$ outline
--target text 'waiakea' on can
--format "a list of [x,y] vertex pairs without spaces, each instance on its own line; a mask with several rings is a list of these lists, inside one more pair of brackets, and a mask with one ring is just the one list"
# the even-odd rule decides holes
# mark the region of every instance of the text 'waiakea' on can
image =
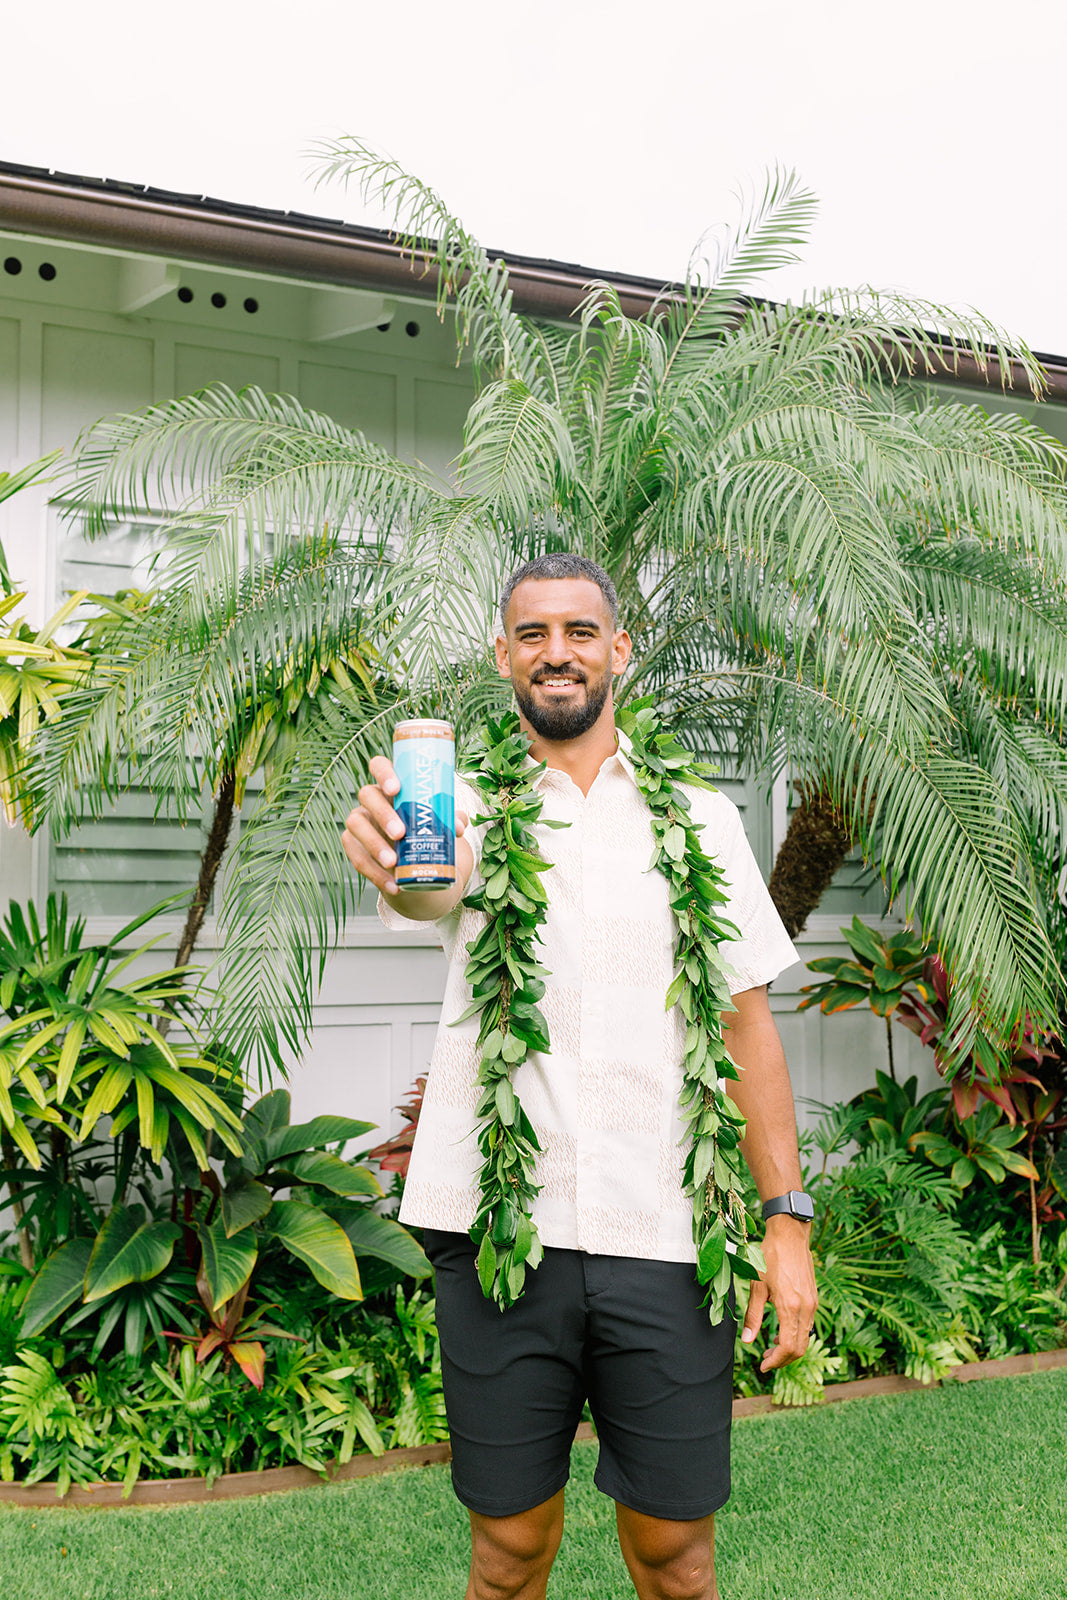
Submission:
[[453,728],[448,723],[431,719],[412,719],[397,724],[393,737],[393,765],[402,787],[393,804],[405,827],[405,834],[396,844],[397,861],[394,876],[400,889],[447,888],[455,883],[455,804],[454,795],[455,745]]

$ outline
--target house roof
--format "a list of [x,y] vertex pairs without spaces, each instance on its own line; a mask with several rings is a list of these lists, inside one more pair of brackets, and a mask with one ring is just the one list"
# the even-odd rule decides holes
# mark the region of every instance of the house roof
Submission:
[[[434,271],[421,272],[389,233],[340,220],[246,205],[114,180],[54,172],[47,169],[0,161],[0,225],[14,231],[90,245],[333,284],[432,299],[437,285]],[[627,315],[641,317],[665,293],[681,287],[615,271],[607,272],[576,264],[490,251],[506,258],[515,307],[528,314],[554,319],[571,317],[592,281],[611,282]],[[992,353],[984,371],[973,357],[958,355],[939,377],[971,385],[1001,385],[1001,367]],[[1067,402],[1067,356],[1038,354],[1048,376],[1048,398]],[[1010,385],[1027,385],[1021,367],[1013,362]]]

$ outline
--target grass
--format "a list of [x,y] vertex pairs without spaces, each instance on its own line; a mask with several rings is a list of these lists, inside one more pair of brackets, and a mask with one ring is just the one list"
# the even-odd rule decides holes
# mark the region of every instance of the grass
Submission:
[[[734,1497],[717,1519],[718,1568],[723,1600],[1063,1600],[1067,1593],[1067,1370],[746,1419],[734,1429]],[[423,1468],[337,1486],[201,1507],[115,1511],[26,1510],[0,1506],[0,1591],[6,1600],[448,1600],[462,1597],[466,1572],[466,1519],[451,1495],[447,1468]],[[550,1600],[634,1600],[615,1542],[613,1508],[592,1486],[596,1446],[575,1447],[564,1542],[549,1589]]]

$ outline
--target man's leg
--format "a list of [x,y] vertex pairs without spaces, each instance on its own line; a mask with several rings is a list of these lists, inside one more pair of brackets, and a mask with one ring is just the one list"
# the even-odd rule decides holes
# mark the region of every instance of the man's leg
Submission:
[[714,1570],[714,1516],[709,1516],[692,1521],[670,1521],[649,1516],[617,1503],[616,1510],[620,1546],[640,1600],[720,1600]]
[[564,1514],[564,1494],[562,1490],[549,1500],[525,1512],[505,1517],[491,1517],[471,1512],[472,1556],[470,1578],[465,1600],[545,1600],[548,1576],[561,1540]]

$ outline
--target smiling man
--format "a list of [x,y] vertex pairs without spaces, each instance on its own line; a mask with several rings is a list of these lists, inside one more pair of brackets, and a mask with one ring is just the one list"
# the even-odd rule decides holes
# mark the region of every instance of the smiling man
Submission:
[[[674,972],[675,926],[663,877],[648,870],[652,824],[614,715],[613,682],[627,666],[631,647],[608,574],[582,557],[552,553],[517,570],[504,590],[495,659],[510,681],[533,761],[547,764],[537,780],[544,822],[534,829],[550,870],[543,947],[550,1051],[531,1051],[512,1079],[539,1142],[532,1215],[545,1255],[518,1302],[502,1312],[481,1294],[470,1230],[478,1203],[478,1019],[467,1018],[466,946],[484,927],[484,914],[460,903],[479,883],[480,828],[466,826],[480,804],[474,789],[457,784],[457,886],[443,891],[400,892],[392,875],[401,825],[391,804],[399,786],[389,760],[379,757],[347,823],[343,845],[355,869],[378,887],[385,925],[436,921],[450,962],[444,1004],[401,1212],[402,1221],[422,1227],[437,1276],[437,1304],[456,1493],[471,1513],[472,1561],[466,1600],[542,1600],[562,1530],[570,1445],[586,1399],[596,1420],[600,1451],[596,1482],[616,1503],[619,1542],[640,1600],[717,1600],[713,1553],[713,1514],[728,1498],[734,1323],[729,1315],[713,1327],[696,1280],[691,1203],[682,1189],[685,1130],[679,1107],[686,1023],[663,999]],[[723,950],[733,974],[723,1037],[742,1077],[730,1090],[748,1125],[742,1147],[767,1214],[765,1278],[752,1289],[742,1338],[754,1339],[769,1298],[778,1312],[779,1336],[762,1363],[765,1370],[797,1358],[806,1346],[816,1299],[789,1081],[765,986],[796,958],[760,877],[734,807],[720,793],[689,787],[686,791],[704,848],[726,872],[729,900],[723,911],[740,935]]]

